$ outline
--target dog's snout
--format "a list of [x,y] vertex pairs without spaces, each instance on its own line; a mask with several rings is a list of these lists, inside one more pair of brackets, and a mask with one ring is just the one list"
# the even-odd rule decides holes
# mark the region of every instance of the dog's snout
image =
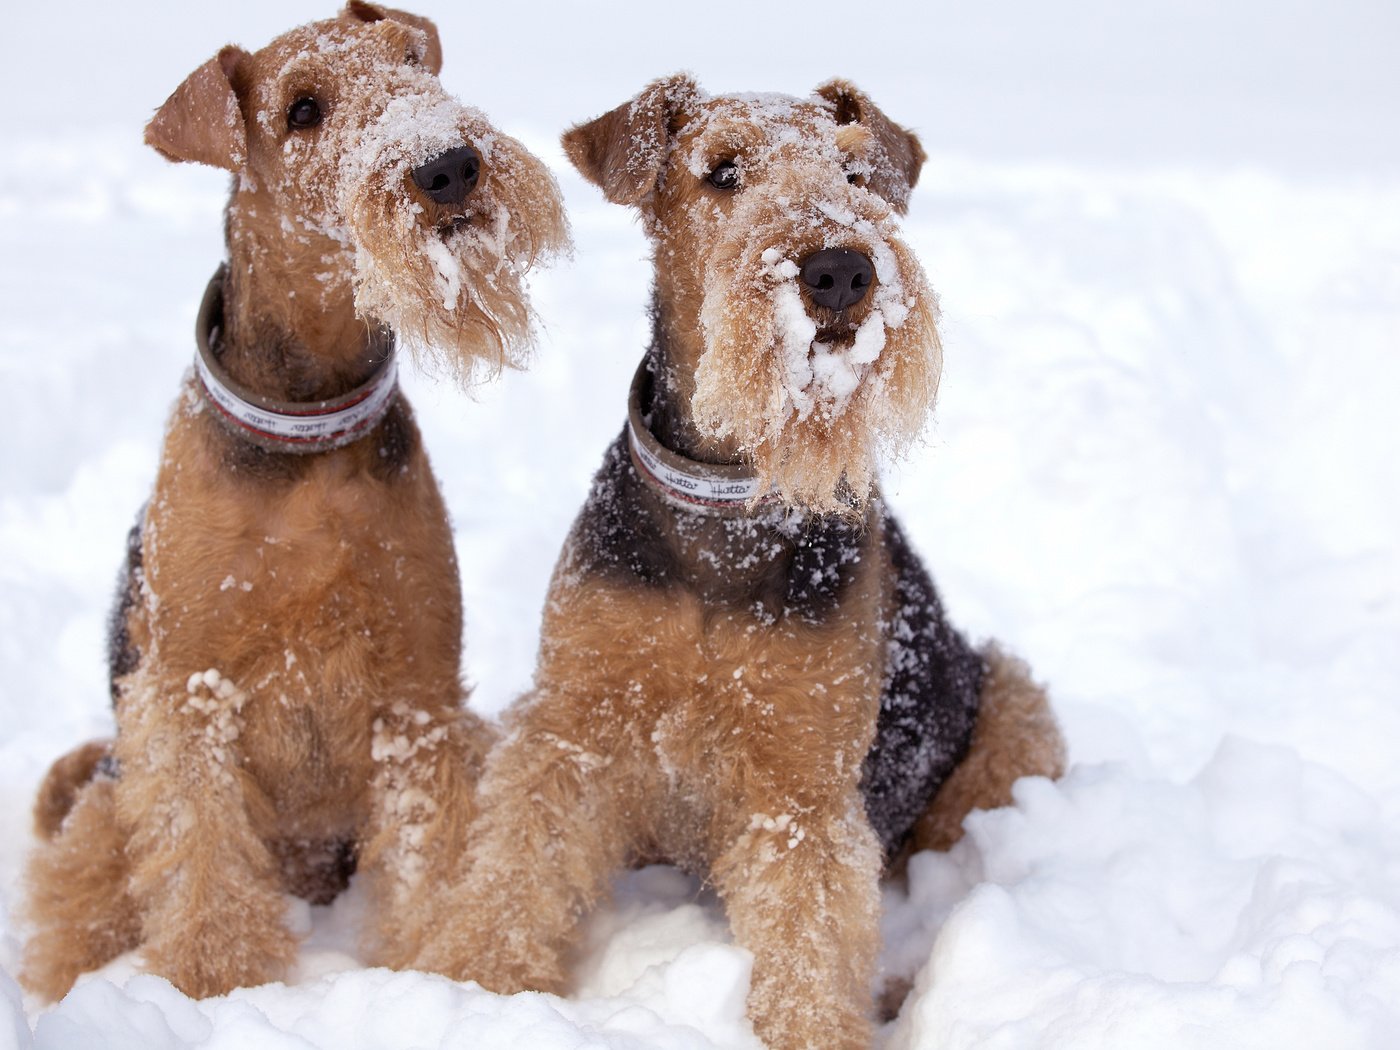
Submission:
[[413,181],[426,195],[439,204],[460,204],[476,186],[480,176],[481,162],[480,155],[472,147],[463,145],[441,154],[412,171]]
[[858,303],[865,297],[874,279],[874,268],[870,259],[861,252],[845,248],[831,248],[820,250],[807,257],[801,265],[800,274],[814,302],[819,306],[838,311]]

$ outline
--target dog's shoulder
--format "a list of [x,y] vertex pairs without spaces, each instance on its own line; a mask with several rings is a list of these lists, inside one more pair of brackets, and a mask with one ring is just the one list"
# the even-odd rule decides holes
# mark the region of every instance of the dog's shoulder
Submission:
[[574,571],[647,586],[663,586],[676,579],[676,564],[660,525],[649,512],[642,499],[642,483],[630,461],[625,429],[605,452],[601,466],[594,476],[588,496],[572,528],[565,555]]
[[728,517],[672,507],[649,488],[630,459],[625,430],[608,448],[566,544],[564,563],[569,575],[600,578],[621,586],[646,588],[685,587],[697,593],[706,604],[761,609],[766,619],[793,615],[810,624],[830,622],[864,569],[869,567],[878,535],[865,520],[852,521],[838,515],[790,514],[783,510],[761,511],[749,516]]

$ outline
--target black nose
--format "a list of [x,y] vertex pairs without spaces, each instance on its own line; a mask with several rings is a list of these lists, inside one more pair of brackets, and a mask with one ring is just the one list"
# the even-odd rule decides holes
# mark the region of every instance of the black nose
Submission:
[[434,201],[441,204],[460,204],[478,183],[481,163],[479,154],[470,146],[461,146],[440,155],[414,170],[412,174],[415,184]]
[[855,250],[843,248],[831,248],[817,251],[803,261],[800,271],[801,277],[817,305],[836,311],[842,310],[861,301],[868,292],[874,277],[874,268],[869,258]]

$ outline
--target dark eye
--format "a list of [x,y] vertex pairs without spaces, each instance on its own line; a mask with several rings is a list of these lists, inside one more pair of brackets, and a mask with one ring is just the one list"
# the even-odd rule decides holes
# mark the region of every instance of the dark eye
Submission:
[[717,165],[708,176],[708,182],[717,189],[726,190],[732,190],[737,188],[739,184],[739,171],[736,165],[731,161],[726,161]]
[[297,100],[289,107],[287,116],[289,128],[295,130],[303,130],[315,127],[321,123],[322,115],[320,107],[316,99],[311,97],[304,97]]
[[854,185],[859,182],[860,176],[858,173],[852,172],[846,175],[846,181],[850,184]]

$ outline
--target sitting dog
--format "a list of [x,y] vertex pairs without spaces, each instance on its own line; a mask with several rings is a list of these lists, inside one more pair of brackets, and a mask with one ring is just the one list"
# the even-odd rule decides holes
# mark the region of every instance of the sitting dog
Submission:
[[110,658],[117,733],[113,745],[89,744],[54,765],[35,810],[43,841],[27,868],[28,916],[35,930],[24,954],[24,981],[49,1000],[63,995],[77,975],[139,945],[146,966],[196,997],[284,977],[297,945],[285,922],[284,890],[324,902],[358,869],[368,884],[372,927],[365,952],[376,963],[401,966],[417,952],[425,888],[444,878],[463,849],[477,775],[494,733],[466,708],[460,669],[462,618],[449,519],[395,371],[396,338],[463,380],[520,360],[533,331],[521,276],[535,259],[568,245],[558,188],[541,162],[441,88],[439,36],[426,19],[354,1],[335,18],[290,31],[253,54],[230,45],[186,79],[149,123],[145,140],[170,160],[209,163],[234,175],[226,219],[228,259],[209,286],[198,317],[196,357],[169,422],[154,491],[133,532],[111,633]]
[[881,867],[904,848],[951,845],[969,809],[1004,804],[1016,777],[1060,774],[1064,747],[1045,697],[1021,665],[992,647],[976,652],[947,622],[932,584],[873,481],[877,450],[899,451],[918,434],[931,407],[941,365],[933,294],[895,227],[925,158],[917,140],[847,82],[828,82],[809,101],[777,96],[706,97],[688,77],[673,77],[563,136],[568,157],[611,201],[637,208],[655,249],[654,340],[632,386],[627,427],[606,455],[551,579],[534,688],[508,715],[508,735],[487,761],[461,882],[443,897],[418,965],[500,990],[560,990],[578,921],[623,864],[669,859],[710,879],[723,899],[736,940],[755,955],[749,1010],[757,1032],[772,1048],[869,1047]]

